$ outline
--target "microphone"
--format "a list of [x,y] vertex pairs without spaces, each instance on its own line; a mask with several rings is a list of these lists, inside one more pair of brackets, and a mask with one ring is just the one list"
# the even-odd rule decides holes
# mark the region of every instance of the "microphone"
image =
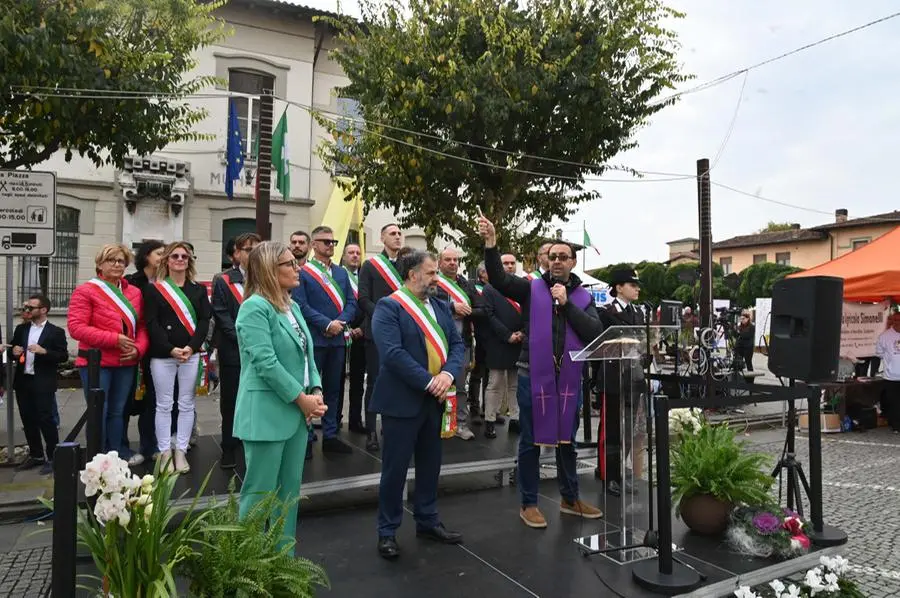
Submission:
[[[551,277],[550,280],[550,287],[552,288],[554,285],[559,284],[563,284],[562,282],[557,279]],[[554,308],[558,308],[559,307],[559,303],[558,299],[554,297],[553,300],[553,304]]]

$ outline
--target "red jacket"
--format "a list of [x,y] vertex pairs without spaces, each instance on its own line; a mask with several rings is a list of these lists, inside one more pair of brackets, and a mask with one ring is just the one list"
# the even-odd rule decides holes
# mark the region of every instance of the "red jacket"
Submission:
[[96,348],[101,350],[101,367],[135,366],[148,349],[149,340],[142,312],[142,294],[138,288],[130,284],[123,278],[121,282],[121,290],[134,308],[137,314],[137,325],[136,342],[139,355],[134,360],[120,361],[121,351],[118,346],[118,335],[124,333],[122,315],[94,284],[84,283],[78,286],[71,297],[68,312],[68,331],[72,338],[78,341],[79,355],[75,363],[76,367],[83,367],[87,365],[87,359],[80,355],[82,351]]

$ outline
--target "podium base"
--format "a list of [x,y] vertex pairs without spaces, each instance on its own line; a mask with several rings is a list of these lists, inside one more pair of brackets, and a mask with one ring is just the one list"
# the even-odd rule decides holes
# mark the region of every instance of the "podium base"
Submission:
[[847,534],[840,529],[829,525],[823,525],[822,531],[818,532],[814,530],[808,533],[808,537],[813,544],[820,547],[831,547],[845,544],[848,540]]
[[672,562],[672,574],[660,574],[658,558],[635,563],[632,570],[634,580],[641,587],[652,592],[669,595],[691,591],[700,585],[701,577],[697,572],[677,562]]

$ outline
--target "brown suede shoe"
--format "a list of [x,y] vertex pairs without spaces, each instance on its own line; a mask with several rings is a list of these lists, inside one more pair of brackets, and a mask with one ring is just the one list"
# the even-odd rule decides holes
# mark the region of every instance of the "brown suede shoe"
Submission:
[[560,511],[562,513],[584,518],[589,519],[600,519],[603,515],[601,510],[580,500],[576,500],[575,503],[568,503],[564,498],[561,502]]
[[539,529],[545,528],[548,526],[545,518],[537,506],[528,506],[520,509],[520,517],[527,526],[532,528]]

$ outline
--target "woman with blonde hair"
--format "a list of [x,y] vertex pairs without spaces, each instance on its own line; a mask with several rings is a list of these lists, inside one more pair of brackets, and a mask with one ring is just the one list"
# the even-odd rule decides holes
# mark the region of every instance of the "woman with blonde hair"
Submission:
[[[244,517],[265,495],[275,492],[282,503],[291,503],[299,498],[310,421],[312,417],[321,417],[327,409],[323,401],[320,376],[315,365],[313,341],[299,307],[290,297],[290,291],[299,285],[299,264],[285,243],[266,241],[254,248],[249,255],[244,299],[235,323],[242,367],[239,382],[233,431],[243,442],[247,470],[241,487],[240,516]],[[292,546],[296,535],[297,505],[287,509],[282,546]]]
[[142,356],[147,352],[149,341],[143,318],[143,303],[140,291],[123,278],[125,270],[132,260],[132,252],[124,244],[107,244],[102,247],[95,258],[96,277],[78,286],[74,291],[70,300],[67,325],[70,334],[78,343],[78,354],[75,365],[79,368],[86,398],[89,390],[87,375],[87,351],[98,348],[101,352],[100,386],[105,394],[102,438],[101,445],[104,451],[118,451],[121,457],[131,461],[135,456],[124,443],[124,410],[133,387],[137,366]]
[[[193,426],[196,383],[200,364],[200,353],[208,332],[211,310],[205,286],[194,281],[196,274],[193,252],[185,241],[169,243],[162,256],[155,282],[146,287],[144,293],[147,324],[150,340],[150,367],[156,398],[155,431],[162,465],[170,470],[189,471],[186,455]],[[176,377],[178,381],[178,416],[174,457],[172,452],[171,429]]]

